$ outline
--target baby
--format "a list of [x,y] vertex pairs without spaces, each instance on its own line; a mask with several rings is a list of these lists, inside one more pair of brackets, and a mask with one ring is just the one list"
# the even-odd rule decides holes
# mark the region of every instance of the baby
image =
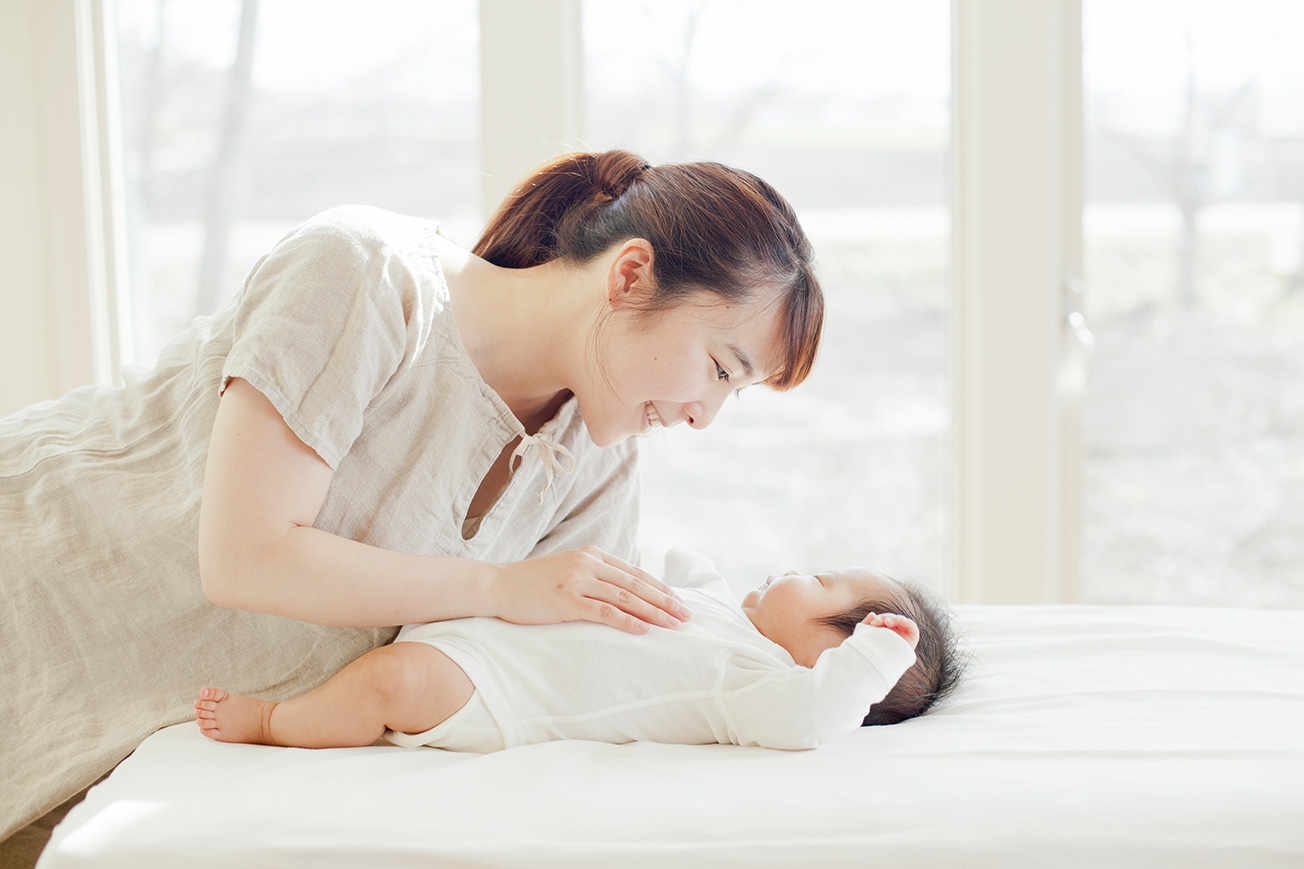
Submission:
[[772,576],[737,604],[725,580],[704,557],[683,548],[668,552],[664,581],[677,588],[693,616],[677,629],[653,627],[647,635],[634,635],[589,622],[524,626],[487,617],[405,626],[392,644],[367,653],[310,693],[281,703],[252,699],[205,686],[194,706],[201,732],[214,740],[316,748],[370,745],[382,737],[393,744],[481,752],[558,739],[582,739],[608,742],[727,743],[785,749],[811,749],[864,725],[893,723],[922,714],[954,688],[962,669],[947,609],[921,589],[857,567],[808,576],[795,572]]

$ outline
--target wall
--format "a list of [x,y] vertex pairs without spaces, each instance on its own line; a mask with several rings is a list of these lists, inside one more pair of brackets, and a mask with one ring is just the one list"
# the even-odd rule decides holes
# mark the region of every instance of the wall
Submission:
[[0,416],[36,401],[53,397],[59,392],[54,362],[52,289],[49,281],[47,215],[43,193],[46,183],[39,61],[42,48],[40,0],[8,0],[0,5],[0,116],[4,132],[0,139],[0,260],[5,265],[0,283],[0,393]]

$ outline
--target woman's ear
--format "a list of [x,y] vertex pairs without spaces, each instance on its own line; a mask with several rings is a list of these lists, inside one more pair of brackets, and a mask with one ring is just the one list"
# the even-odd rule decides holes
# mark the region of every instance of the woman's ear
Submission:
[[648,299],[655,290],[652,278],[653,252],[651,244],[643,238],[633,238],[619,244],[607,272],[607,298],[612,310]]

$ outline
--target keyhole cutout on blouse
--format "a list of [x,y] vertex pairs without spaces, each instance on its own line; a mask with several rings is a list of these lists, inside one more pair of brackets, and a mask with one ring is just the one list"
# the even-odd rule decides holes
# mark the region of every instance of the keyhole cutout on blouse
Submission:
[[463,526],[463,538],[468,540],[475,535],[483,516],[498,500],[510,479],[512,471],[512,453],[521,440],[519,436],[508,442],[489,469],[472,499]]

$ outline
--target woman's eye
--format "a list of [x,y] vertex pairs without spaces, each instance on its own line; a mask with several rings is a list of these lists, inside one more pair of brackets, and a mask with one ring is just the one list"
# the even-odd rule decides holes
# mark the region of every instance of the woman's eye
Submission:
[[715,364],[717,372],[717,379],[728,382],[730,379],[730,375],[716,362]]

